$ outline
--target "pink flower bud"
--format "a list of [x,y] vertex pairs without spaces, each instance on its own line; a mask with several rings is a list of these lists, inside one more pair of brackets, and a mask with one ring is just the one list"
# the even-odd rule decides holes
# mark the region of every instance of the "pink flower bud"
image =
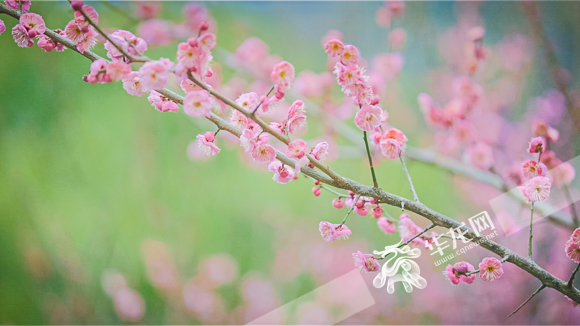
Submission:
[[211,68],[208,68],[206,75],[207,78],[208,76],[208,78],[213,76],[213,72]]
[[282,99],[284,97],[284,93],[280,92],[279,90],[275,95],[277,99]]
[[83,4],[84,6],[84,1],[80,0],[75,0],[71,1],[71,6],[74,11],[78,11],[82,10]]
[[205,136],[205,139],[209,142],[213,142],[215,139],[215,134],[213,132],[207,131],[209,132],[206,132],[204,136]]
[[364,206],[364,200],[360,199],[356,202],[355,206],[358,208],[360,208]]
[[204,22],[201,22],[199,27],[200,31],[200,32],[204,32],[208,30],[209,29],[209,25],[206,21],[202,21]]
[[367,216],[368,214],[368,208],[363,206],[364,207],[358,207],[355,209],[356,213],[360,216]]
[[377,200],[373,197],[370,198],[370,203],[372,204],[376,204],[377,202]]
[[83,34],[84,33],[88,33],[89,31],[89,27],[90,25],[81,24],[83,25],[81,26],[80,27],[80,28]]
[[312,190],[313,194],[317,197],[320,196],[321,192],[319,188],[315,187],[313,187]]
[[320,183],[320,181],[318,180],[314,180],[314,184],[317,185],[321,184]]
[[344,207],[345,203],[343,199],[341,198],[334,198],[332,202],[333,206],[338,209],[342,209]]
[[352,191],[350,190],[349,189],[348,194],[350,197],[354,197],[355,195],[356,194]]
[[374,207],[373,206],[372,212],[373,216],[377,219],[381,217],[382,217],[383,211],[383,210],[382,206],[378,205]]
[[371,101],[371,105],[377,105],[379,102],[379,98],[377,97],[373,98]]
[[189,38],[188,40],[188,44],[192,47],[196,47],[198,46],[198,42],[196,38]]
[[39,34],[36,30],[32,29],[31,28],[28,32],[29,37],[32,38],[33,38],[39,35]]

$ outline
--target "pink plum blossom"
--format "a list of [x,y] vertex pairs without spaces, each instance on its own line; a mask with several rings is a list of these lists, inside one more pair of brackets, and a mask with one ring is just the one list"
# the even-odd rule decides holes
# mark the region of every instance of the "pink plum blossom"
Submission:
[[230,123],[237,128],[241,130],[243,130],[247,127],[248,123],[248,118],[242,113],[236,110],[232,110],[230,118]]
[[89,51],[93,48],[92,47],[96,45],[97,41],[97,33],[91,26],[86,33],[83,33],[83,37],[80,41],[76,43],[77,49],[80,53],[84,53],[85,51]]
[[12,32],[11,32],[15,42],[16,42],[19,47],[31,47],[35,44],[33,40],[28,34],[25,27],[20,24],[18,24],[13,27]]
[[344,51],[344,45],[340,40],[336,39],[331,39],[324,44],[325,51],[329,56],[333,57],[342,56],[342,55]]
[[530,160],[522,164],[521,170],[525,178],[529,179],[533,178],[537,176],[545,176],[547,172],[547,168],[545,164],[541,163],[536,163],[538,162],[534,160]]
[[480,272],[479,273],[480,277],[485,281],[493,281],[501,277],[504,272],[502,268],[502,264],[500,260],[496,258],[492,257],[486,257],[480,262],[479,267]]
[[477,142],[476,144],[466,149],[466,154],[468,159],[470,163],[476,167],[481,169],[486,170],[490,169],[493,165],[494,161],[492,148],[488,144],[484,142]]
[[575,229],[571,236],[569,241],[574,243],[575,244],[580,246],[580,228],[576,228],[578,229]]
[[356,251],[358,252],[352,254],[354,261],[354,266],[358,268],[362,272],[375,272],[380,269],[380,265],[375,257],[371,254],[364,254],[360,251]]
[[268,169],[269,171],[274,172],[273,180],[280,184],[285,184],[292,180],[293,179],[295,174],[293,170],[289,168],[281,162],[277,160],[274,160],[269,164]]
[[383,214],[383,210],[382,206],[378,205],[374,205],[371,212],[376,219],[380,218]]
[[46,27],[45,23],[43,19],[40,15],[33,13],[26,13],[21,16],[19,20],[19,24],[23,26],[26,30],[30,38],[33,38],[37,36],[42,35],[46,31]]
[[343,51],[340,56],[340,59],[341,63],[347,66],[352,64],[356,64],[358,62],[360,55],[359,50],[353,45],[345,45],[343,49]]
[[139,76],[143,84],[148,88],[154,90],[158,90],[163,88],[166,86],[168,77],[169,70],[175,65],[168,59],[164,58],[160,58],[160,60],[156,61],[150,61],[145,63],[140,67],[139,72]]
[[307,143],[301,139],[297,139],[289,143],[287,148],[286,153],[289,158],[300,158],[304,156],[308,147]]
[[397,228],[396,228],[395,224],[386,217],[381,217],[377,219],[377,224],[380,230],[384,232],[386,234],[393,234],[395,233]]
[[565,249],[566,256],[576,263],[580,263],[580,245],[579,245],[572,241],[568,241],[566,244]]
[[[63,51],[67,48],[62,44],[55,41],[46,35],[42,35],[38,40],[37,45],[46,52],[50,52],[55,49],[58,53]],[[54,32],[62,36],[66,36],[63,31],[62,31],[58,29],[54,30]]]
[[350,229],[346,225],[340,224],[333,224],[325,221],[321,221],[319,225],[319,231],[323,239],[328,242],[333,242],[338,239],[347,240],[352,233]]
[[274,83],[276,92],[287,93],[290,89],[292,83],[293,83],[295,76],[295,71],[294,66],[290,63],[286,61],[283,61],[274,66],[271,75],[271,79]]
[[475,268],[470,263],[463,261],[455,263],[454,265],[447,265],[446,270],[442,273],[455,285],[462,283],[472,284],[476,276],[475,274],[471,274],[468,276],[466,276],[467,273],[475,271]]
[[539,153],[545,151],[547,148],[545,139],[542,137],[536,137],[531,140],[529,144],[528,151],[530,153]]
[[379,144],[379,147],[381,151],[382,155],[390,159],[394,159],[398,158],[401,152],[401,145],[394,139],[389,138],[389,139],[382,140]]
[[130,65],[124,62],[120,61],[115,61],[108,63],[106,66],[106,73],[114,80],[121,80],[131,72],[131,68]]
[[132,71],[123,78],[123,87],[129,95],[138,96],[140,97],[149,91],[143,84],[140,80],[138,71]]
[[405,145],[405,144],[408,140],[408,139],[404,133],[400,130],[395,128],[392,128],[388,130],[382,135],[381,140],[392,139],[396,140],[401,146]]
[[184,112],[189,115],[195,117],[207,117],[211,116],[211,111],[212,101],[209,94],[206,90],[201,90],[199,91],[194,91],[187,93],[183,101]]
[[543,201],[549,198],[551,187],[551,181],[548,177],[540,176],[536,176],[525,183],[521,186],[519,188],[524,196],[529,202]]
[[109,83],[113,81],[112,76],[107,73],[106,69],[109,63],[107,60],[101,58],[96,60],[91,64],[90,69],[90,73],[84,77],[84,80],[91,84],[102,83],[100,84]]
[[88,33],[88,29],[87,31],[83,31],[79,25],[77,24],[75,20],[70,20],[67,24],[64,30],[65,32],[66,37],[74,43],[76,44],[82,41],[82,40],[86,38],[86,34]]
[[304,102],[300,100],[295,100],[292,104],[289,109],[288,116],[287,126],[289,134],[294,134],[300,132],[306,125],[306,120],[305,107]]
[[[147,44],[144,39],[140,38],[136,36],[132,33],[128,31],[124,30],[117,30],[109,35],[110,38],[127,53],[134,56],[139,56],[143,54],[148,48]],[[117,60],[122,60],[124,56],[114,45],[107,40],[104,45],[104,46],[107,51],[107,56],[112,59]],[[130,58],[125,58],[126,62]]]
[[0,35],[5,32],[6,28],[5,24],[0,18]]
[[159,93],[155,91],[151,91],[151,92],[147,99],[153,105],[155,109],[161,112],[176,112],[178,111],[178,107],[177,103],[174,102],[163,96]]
[[251,92],[249,93],[245,93],[241,95],[237,98],[235,102],[244,109],[249,112],[251,112],[256,108],[259,103],[259,98],[256,92]]
[[207,131],[204,135],[200,134],[196,136],[196,137],[198,141],[198,146],[201,150],[206,156],[214,156],[220,152],[220,148],[218,148],[214,141],[215,141],[215,134],[212,132]]
[[310,154],[318,161],[325,161],[329,152],[329,143],[327,142],[322,142],[320,143],[319,143],[312,149]]
[[355,118],[355,123],[360,130],[367,131],[372,131],[381,124],[381,115],[383,111],[380,107],[371,105],[363,105],[361,109],[356,113]]
[[343,199],[339,197],[332,200],[332,203],[334,207],[338,209],[342,209],[344,207],[345,203]]
[[251,152],[252,158],[256,161],[263,163],[269,163],[273,161],[275,159],[276,155],[276,151],[274,147],[267,143],[262,142],[258,142],[254,148]]

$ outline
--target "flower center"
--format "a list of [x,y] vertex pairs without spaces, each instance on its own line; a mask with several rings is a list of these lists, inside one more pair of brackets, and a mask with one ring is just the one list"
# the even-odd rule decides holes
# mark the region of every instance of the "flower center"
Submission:
[[286,73],[287,72],[283,71],[280,73],[280,77],[285,77]]

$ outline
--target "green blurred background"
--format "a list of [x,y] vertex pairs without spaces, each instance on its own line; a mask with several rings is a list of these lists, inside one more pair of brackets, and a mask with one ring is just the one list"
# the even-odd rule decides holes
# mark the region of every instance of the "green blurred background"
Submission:
[[[311,181],[303,179],[283,186],[271,181],[271,174],[243,164],[239,149],[226,146],[219,155],[209,161],[191,162],[186,155],[186,147],[196,134],[207,131],[182,114],[160,114],[144,98],[128,96],[119,83],[92,86],[82,81],[90,62],[72,51],[45,53],[36,46],[29,49],[18,48],[7,31],[0,38],[0,241],[0,324],[95,323],[122,324],[101,285],[102,272],[112,268],[122,273],[146,301],[146,313],[140,324],[199,323],[195,317],[171,314],[171,301],[148,281],[140,246],[147,239],[163,241],[171,251],[177,273],[183,280],[195,275],[201,258],[225,252],[239,263],[240,276],[255,270],[269,275],[276,253],[276,232],[264,219],[278,219],[313,238],[318,238],[319,220],[339,221],[344,214],[330,206],[333,196],[325,191],[319,199],[311,195]],[[326,57],[320,46],[320,38],[330,29],[341,29],[347,42],[356,44],[366,59],[386,50],[386,30],[375,25],[374,16],[381,2],[243,3],[220,2],[206,4],[218,26],[218,46],[232,52],[249,36],[261,37],[270,47],[270,51],[293,63],[297,70],[325,71]],[[430,87],[426,72],[445,63],[437,51],[436,35],[455,23],[456,4],[452,2],[410,3],[400,26],[407,29],[406,63],[399,82],[400,96],[412,113],[398,116],[398,108],[388,108],[393,126],[405,127],[412,145],[420,145],[425,123],[416,104],[416,96]],[[469,216],[477,211],[453,192],[453,181],[443,171],[411,162],[409,168],[426,205],[450,215]],[[580,67],[578,63],[579,25],[577,21],[579,3],[545,5],[548,32],[570,51],[560,51],[562,62],[575,77]],[[506,31],[530,34],[527,22],[516,2],[484,4],[481,9],[491,42],[497,42]],[[49,28],[63,27],[73,15],[65,2],[33,2],[31,11],[42,14]],[[408,187],[398,162],[383,162],[377,171],[382,188],[408,197]],[[385,237],[370,219],[352,218],[351,228],[374,248],[399,241],[397,235]],[[282,301],[289,301],[315,288],[317,283],[308,272],[297,278],[277,285]],[[333,169],[350,178],[370,183],[369,171],[364,159],[345,159],[330,163]],[[530,97],[553,85],[545,76],[546,66],[539,59],[524,90]],[[90,3],[101,13],[101,25],[136,30],[123,16],[100,2]],[[227,307],[232,309],[241,303],[238,282],[221,289]],[[161,18],[181,19],[183,2],[165,2]],[[175,44],[162,48],[150,48],[147,56],[175,58]],[[524,113],[529,97],[524,96],[513,108],[514,117]],[[307,138],[319,137],[315,122],[311,120]],[[129,13],[133,8],[130,2],[112,2]],[[10,30],[15,23],[13,18],[1,16]],[[101,43],[94,50],[104,55]],[[225,70],[225,81],[234,73]],[[435,323],[436,319],[427,318],[422,322]],[[398,209],[386,208],[394,216]]]

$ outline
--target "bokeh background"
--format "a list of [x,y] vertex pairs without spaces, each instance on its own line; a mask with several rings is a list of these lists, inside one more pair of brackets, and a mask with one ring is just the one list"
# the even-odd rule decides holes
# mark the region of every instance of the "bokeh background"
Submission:
[[[311,195],[312,180],[302,178],[283,186],[272,181],[271,174],[248,163],[238,146],[219,139],[223,151],[217,157],[203,161],[188,156],[187,147],[197,134],[214,129],[181,113],[163,114],[154,110],[144,97],[130,97],[119,84],[90,85],[81,79],[88,72],[89,60],[71,51],[44,53],[40,48],[19,49],[7,31],[0,38],[0,293],[0,324],[181,324],[226,323],[243,324],[352,270],[352,251],[371,251],[400,241],[397,234],[385,236],[371,217],[350,216],[349,226],[354,232],[350,240],[327,243],[320,238],[317,224],[322,220],[339,222],[345,213],[332,207],[333,194]],[[540,45],[535,42],[526,16],[519,2],[433,2],[408,2],[404,16],[394,21],[395,27],[406,29],[405,63],[401,75],[389,85],[383,107],[390,113],[390,123],[406,133],[412,146],[431,148],[434,140],[416,101],[421,91],[434,95],[455,71],[446,54],[449,31],[471,18],[487,29],[484,44],[493,49],[509,35],[524,35],[529,44],[525,69],[509,76],[509,86],[516,84],[514,99],[496,112],[509,121],[523,121],[539,98],[547,98],[555,88]],[[331,28],[342,31],[345,42],[357,45],[366,61],[388,50],[388,27],[378,26],[375,17],[383,2],[212,2],[204,4],[217,26],[218,49],[214,55],[225,82],[237,73],[226,65],[228,52],[233,52],[247,37],[258,37],[269,45],[269,52],[293,63],[297,71],[326,72],[327,57],[321,46],[321,39]],[[505,266],[505,276],[493,283],[452,286],[426,253],[418,261],[429,286],[407,295],[400,286],[393,295],[371,286],[372,276],[364,276],[377,304],[343,321],[347,324],[579,324],[580,312],[555,291],[546,290],[513,318],[505,317],[539,286],[538,281],[513,266]],[[485,209],[485,200],[472,200],[470,195],[493,197],[499,193],[432,166],[412,161],[407,163],[423,203],[460,221]],[[570,89],[578,89],[580,31],[579,2],[540,2],[539,7],[547,33],[564,68],[568,71]],[[562,251],[569,232],[543,222],[537,235],[538,263],[560,278],[567,278],[573,266]],[[89,3],[101,14],[100,26],[138,31],[135,2]],[[398,162],[381,162],[377,170],[382,189],[404,196],[410,196],[407,182]],[[63,27],[73,16],[67,2],[33,1],[31,12],[42,14],[49,28]],[[564,161],[575,156],[580,146],[571,121],[563,111],[555,124],[564,139],[553,148]],[[331,161],[331,168],[350,178],[370,184],[368,166],[362,156]],[[337,307],[315,299],[294,312],[304,323],[324,323]],[[160,20],[183,21],[185,2],[163,2]],[[500,237],[497,241],[525,255],[527,237],[524,233]],[[147,56],[175,58],[177,40],[166,47],[150,46]],[[507,88],[501,73],[485,78],[494,95]],[[305,139],[323,137],[321,123],[313,113]],[[462,258],[475,264],[489,253],[476,248]],[[112,300],[111,289],[125,282],[127,290],[121,299]],[[363,143],[355,144],[337,135],[336,142],[343,145],[363,151]],[[9,30],[17,21],[1,15]],[[401,209],[386,207],[389,213],[397,218]],[[423,218],[411,216],[422,227],[429,225]],[[105,54],[101,43],[94,52]]]

